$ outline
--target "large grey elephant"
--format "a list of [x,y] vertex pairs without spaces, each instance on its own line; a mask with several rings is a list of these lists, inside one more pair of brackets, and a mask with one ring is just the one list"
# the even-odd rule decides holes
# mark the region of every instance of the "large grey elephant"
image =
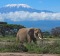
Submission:
[[38,39],[42,39],[43,38],[41,30],[37,28],[21,28],[23,29],[19,29],[19,32],[18,30],[16,40],[19,41],[21,42],[19,43],[24,43],[25,41],[29,43],[33,41],[35,44],[37,40]]

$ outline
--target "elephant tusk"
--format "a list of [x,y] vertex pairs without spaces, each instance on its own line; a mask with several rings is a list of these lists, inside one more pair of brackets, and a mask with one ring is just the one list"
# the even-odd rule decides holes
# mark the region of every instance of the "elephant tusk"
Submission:
[[40,36],[39,39],[42,39]]

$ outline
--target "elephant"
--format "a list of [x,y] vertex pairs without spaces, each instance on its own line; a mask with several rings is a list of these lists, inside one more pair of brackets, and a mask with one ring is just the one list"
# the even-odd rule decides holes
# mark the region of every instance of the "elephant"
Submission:
[[33,41],[35,43],[38,43],[36,42],[38,38],[39,39],[43,39],[43,36],[41,30],[37,28],[22,28],[18,30],[16,40],[17,41],[21,42],[19,43],[24,43],[25,41],[29,43],[31,43]]

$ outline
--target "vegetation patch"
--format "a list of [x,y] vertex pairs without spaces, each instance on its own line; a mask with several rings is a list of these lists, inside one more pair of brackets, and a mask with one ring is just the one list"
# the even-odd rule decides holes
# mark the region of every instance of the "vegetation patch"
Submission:
[[23,52],[21,51],[31,53],[35,53],[48,54],[46,53],[53,54],[60,54],[60,39],[58,38],[53,39],[55,38],[46,38],[42,40],[44,41],[39,41],[39,44],[34,44],[33,42],[29,44],[27,43],[23,44],[26,46],[20,46],[18,42],[18,45],[16,42],[16,37],[12,36],[6,36],[4,37],[0,36],[0,52]]

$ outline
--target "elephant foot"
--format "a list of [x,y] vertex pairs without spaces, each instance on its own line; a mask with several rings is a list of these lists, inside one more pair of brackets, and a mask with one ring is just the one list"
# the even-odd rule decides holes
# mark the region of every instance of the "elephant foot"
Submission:
[[21,44],[17,47],[19,48],[21,52],[28,52],[28,49],[22,44]]

